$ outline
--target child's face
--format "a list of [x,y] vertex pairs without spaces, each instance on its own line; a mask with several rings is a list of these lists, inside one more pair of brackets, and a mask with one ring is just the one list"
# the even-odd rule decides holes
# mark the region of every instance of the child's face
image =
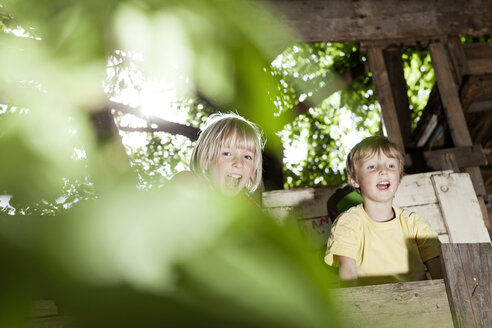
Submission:
[[391,203],[399,185],[400,179],[400,169],[398,159],[388,157],[382,152],[379,153],[361,160],[356,165],[356,177],[349,177],[351,183],[355,188],[359,188],[365,202],[370,201],[381,203],[387,202]]
[[221,190],[223,192],[228,195],[236,195],[246,186],[254,170],[255,154],[251,150],[240,148],[233,146],[223,147],[215,163],[210,166],[208,171],[210,176]]

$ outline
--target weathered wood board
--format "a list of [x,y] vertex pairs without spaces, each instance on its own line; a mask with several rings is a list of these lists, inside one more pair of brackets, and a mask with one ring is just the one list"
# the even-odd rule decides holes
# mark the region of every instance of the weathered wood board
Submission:
[[465,327],[492,327],[492,245],[489,243],[471,243],[467,244],[443,244],[441,247],[441,258],[449,301],[454,323],[454,327],[460,328]]
[[38,317],[36,318],[43,317],[54,316],[59,314],[58,308],[54,301],[50,300],[36,300],[33,304],[30,317]]
[[[432,37],[439,35],[457,35],[461,34],[478,35],[492,33],[492,24],[489,19],[492,15],[492,8],[488,0],[464,1],[457,1],[450,5],[445,1],[427,1],[423,0],[405,1],[384,0],[374,1],[338,1],[316,0],[267,0],[274,10],[286,25],[296,30],[300,34],[299,41],[357,42],[371,40],[386,40],[405,39],[425,36]],[[254,5],[260,0],[247,0],[248,5]]]
[[483,219],[482,212],[475,193],[474,188],[467,173],[457,173],[448,175],[436,175],[431,177],[436,193],[450,240],[453,243],[491,242],[491,241]]
[[347,327],[412,327],[452,327],[453,323],[443,279],[389,284],[347,288],[333,290],[332,294],[340,306],[336,313],[343,321],[348,323]]

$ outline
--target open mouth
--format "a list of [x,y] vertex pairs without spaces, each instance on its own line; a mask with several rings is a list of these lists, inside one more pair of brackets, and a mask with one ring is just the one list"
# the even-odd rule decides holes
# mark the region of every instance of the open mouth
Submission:
[[376,185],[379,190],[385,190],[389,189],[390,185],[389,181],[382,181],[380,182]]
[[233,189],[237,189],[239,185],[242,178],[242,176],[237,174],[228,174],[225,179],[225,184],[227,188]]

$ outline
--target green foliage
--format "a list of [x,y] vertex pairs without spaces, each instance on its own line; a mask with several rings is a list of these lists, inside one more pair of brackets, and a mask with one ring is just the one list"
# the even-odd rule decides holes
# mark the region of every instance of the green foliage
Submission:
[[[248,9],[242,1],[94,1],[60,1],[7,1],[3,10],[12,12],[16,25],[34,26],[39,39],[20,38],[0,34],[0,60],[5,64],[0,74],[0,90],[5,104],[27,109],[28,114],[6,113],[0,118],[0,151],[2,158],[0,181],[27,216],[0,214],[0,262],[5,270],[0,271],[0,326],[15,327],[30,325],[29,311],[33,299],[53,297],[77,327],[187,326],[245,326],[270,327],[337,326],[327,284],[333,280],[292,227],[278,225],[248,200],[223,198],[205,185],[171,185],[146,192],[137,190],[134,175],[117,170],[126,163],[115,154],[111,140],[96,141],[89,118],[91,111],[107,108],[106,95],[101,86],[110,56],[120,49],[126,54],[141,52],[145,62],[142,76],[179,82],[172,67],[179,62],[188,81],[182,85],[178,99],[194,99],[200,94],[227,109],[237,108],[239,113],[261,122],[264,129],[273,133],[277,131],[269,97],[275,97],[276,80],[265,71],[268,62],[264,56],[272,51],[264,38],[281,39],[272,16],[264,17],[262,8]],[[166,157],[182,157],[190,144],[180,145],[177,137],[149,136],[147,144],[133,159],[146,158],[140,164],[142,180],[153,169],[170,170],[178,165],[178,158],[167,167],[160,167]],[[59,190],[66,195],[65,204],[78,203],[62,216],[42,217],[38,215],[58,213]],[[127,86],[122,84],[108,91],[114,96]],[[188,105],[190,114],[198,111],[200,105]],[[193,117],[197,127],[205,116]],[[171,145],[183,148],[182,152],[171,150]],[[23,204],[39,204],[36,210]],[[148,183],[142,189],[153,189]]]
[[308,97],[321,101],[304,114],[300,115],[287,125],[282,133],[284,144],[292,146],[298,144],[307,144],[306,154],[305,158],[295,163],[289,163],[287,157],[284,168],[285,188],[340,184],[345,181],[344,160],[350,148],[343,141],[344,136],[359,137],[379,132],[379,122],[375,96],[370,76],[366,74],[346,87],[323,100],[323,88],[329,88],[331,84],[337,83],[336,77],[366,60],[361,54],[357,44],[349,43],[338,44],[316,43],[314,44],[297,44],[283,52],[273,65],[275,74],[281,77],[283,97],[276,102],[281,113],[291,111],[298,103]]
[[403,51],[402,56],[404,71],[404,76],[407,83],[407,93],[409,101],[409,105],[411,110],[412,130],[417,126],[418,121],[427,102],[432,88],[435,83],[435,78],[430,56],[427,50],[421,49],[408,48]]

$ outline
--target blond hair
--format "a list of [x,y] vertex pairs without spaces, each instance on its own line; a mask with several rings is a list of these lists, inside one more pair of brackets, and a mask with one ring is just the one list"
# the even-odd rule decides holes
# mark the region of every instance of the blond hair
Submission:
[[253,171],[246,187],[250,193],[254,192],[261,183],[262,175],[262,151],[264,144],[262,134],[258,126],[239,115],[232,113],[216,113],[209,117],[204,129],[200,134],[192,153],[190,166],[193,173],[204,178],[208,179],[207,171],[212,163],[216,163],[223,148],[234,147],[246,149],[254,153],[254,164]]
[[403,176],[404,160],[402,155],[397,148],[395,144],[390,141],[387,137],[381,136],[372,136],[364,139],[352,148],[352,149],[347,157],[346,166],[348,176],[355,178],[356,176],[356,166],[359,161],[377,154],[378,155],[382,152],[389,158],[394,158],[398,160],[400,172],[400,178]]

